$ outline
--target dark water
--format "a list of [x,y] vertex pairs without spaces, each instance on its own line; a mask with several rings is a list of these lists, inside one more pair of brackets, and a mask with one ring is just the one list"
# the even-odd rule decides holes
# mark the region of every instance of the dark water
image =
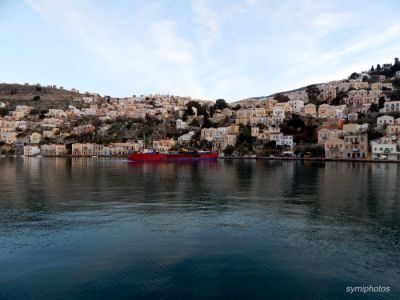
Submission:
[[[272,162],[264,161],[230,161],[187,163],[137,164],[97,159],[44,159],[0,158],[0,299],[349,299],[400,299],[400,166],[392,164]],[[346,286],[390,286],[390,293],[348,294]]]

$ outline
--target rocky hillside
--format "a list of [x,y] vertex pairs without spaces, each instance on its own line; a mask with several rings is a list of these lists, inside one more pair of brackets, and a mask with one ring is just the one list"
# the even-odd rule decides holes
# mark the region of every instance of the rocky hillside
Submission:
[[36,108],[47,109],[50,107],[66,107],[76,97],[81,97],[87,95],[75,90],[66,90],[60,87],[52,86],[31,85],[27,84],[12,84],[0,83],[0,102],[4,102],[9,103],[9,107],[12,109],[17,105],[28,105]]

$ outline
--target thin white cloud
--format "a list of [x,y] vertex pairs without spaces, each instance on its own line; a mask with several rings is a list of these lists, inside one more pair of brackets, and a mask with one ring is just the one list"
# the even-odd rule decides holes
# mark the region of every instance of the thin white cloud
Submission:
[[221,24],[219,18],[220,18],[217,14],[208,4],[207,0],[192,0],[192,7],[194,14],[195,21],[199,30],[199,40],[200,45],[204,51],[208,51],[208,49],[214,45],[221,33]]
[[238,1],[223,1],[195,0],[179,3],[186,8],[186,22],[181,22],[181,12],[175,11],[161,2],[141,2],[141,7],[125,0],[117,3],[122,7],[112,12],[102,10],[98,2],[87,0],[25,0],[51,27],[59,29],[60,34],[65,35],[71,44],[78,43],[84,46],[91,58],[93,79],[106,84],[101,87],[117,95],[133,93],[161,92],[210,98],[223,98],[235,100],[251,96],[264,95],[302,85],[333,79],[333,76],[343,76],[353,68],[369,68],[371,59],[378,63],[386,55],[392,55],[400,29],[396,17],[387,12],[390,17],[380,19],[380,27],[368,22],[371,15],[380,13],[381,5],[360,5],[359,9],[348,9],[344,2],[317,2],[309,0],[290,1],[280,4],[273,1],[244,0]]

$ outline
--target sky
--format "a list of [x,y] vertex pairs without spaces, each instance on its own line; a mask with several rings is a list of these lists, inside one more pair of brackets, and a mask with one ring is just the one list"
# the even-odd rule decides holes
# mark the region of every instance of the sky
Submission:
[[400,56],[400,1],[396,0],[356,0],[352,1],[304,0],[273,1],[265,0],[130,0],[0,0],[0,82],[11,83],[39,83],[43,85],[55,85],[118,97],[147,94],[167,94],[209,99],[222,98],[230,102],[250,97],[264,96],[316,83],[345,78],[353,72],[369,69],[373,65],[393,62],[394,58]]

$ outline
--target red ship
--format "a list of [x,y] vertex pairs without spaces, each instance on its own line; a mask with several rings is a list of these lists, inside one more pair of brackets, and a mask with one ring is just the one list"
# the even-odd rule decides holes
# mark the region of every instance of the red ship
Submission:
[[164,153],[153,152],[145,153],[139,152],[130,154],[128,157],[128,161],[136,161],[140,162],[147,161],[185,161],[208,160],[218,160],[218,152],[200,152],[194,151],[192,152],[173,152],[164,154]]

